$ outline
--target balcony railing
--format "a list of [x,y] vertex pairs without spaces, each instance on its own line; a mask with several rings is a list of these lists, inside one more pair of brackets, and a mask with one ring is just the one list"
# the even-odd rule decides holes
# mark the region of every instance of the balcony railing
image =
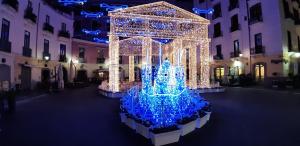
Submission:
[[255,48],[251,48],[251,53],[252,55],[257,54],[264,54],[265,52],[265,47],[263,46],[256,46]]
[[235,31],[240,30],[240,24],[236,24],[238,25],[232,25],[230,28],[230,32],[234,32]]
[[18,11],[18,8],[19,4],[18,0],[2,0],[2,4],[4,4],[8,5],[17,11]]
[[97,58],[97,64],[104,64],[105,62],[105,58]]
[[69,31],[64,30],[60,30],[58,34],[59,37],[70,38],[70,34]]
[[78,61],[80,63],[86,63],[87,62],[86,58],[79,58]]
[[230,52],[230,57],[233,58],[240,57],[240,53],[241,55],[240,51],[236,51],[234,52]]
[[213,35],[214,39],[215,38],[223,36],[223,35],[222,31],[215,31]]
[[258,16],[256,17],[251,17],[249,21],[249,23],[250,25],[260,22],[264,21],[263,20],[262,16]]
[[28,57],[32,57],[32,49],[27,47],[23,47],[23,56]]
[[11,42],[7,40],[1,39],[0,40],[0,51],[7,52],[7,53],[11,53]]
[[215,60],[223,60],[223,55],[221,54],[217,54],[219,55],[214,55],[213,58]]
[[49,61],[50,59],[51,61],[51,54],[48,52],[43,52],[43,60]]
[[238,2],[236,2],[234,3],[229,5],[228,11],[229,10],[230,11],[236,8],[239,8],[239,6]]
[[59,55],[59,62],[67,62],[67,58],[66,55]]
[[24,16],[25,19],[28,19],[35,23],[36,23],[36,20],[37,16],[33,13],[33,9],[29,7],[27,8],[26,8]]
[[46,31],[51,32],[49,33],[54,33],[54,29],[53,26],[52,26],[48,23],[44,23],[43,30]]

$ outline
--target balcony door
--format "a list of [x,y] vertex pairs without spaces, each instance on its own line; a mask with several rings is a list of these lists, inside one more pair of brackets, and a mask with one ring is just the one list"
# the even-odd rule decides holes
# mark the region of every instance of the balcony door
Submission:
[[10,22],[7,20],[3,18],[2,21],[1,36],[1,40],[6,41],[10,40],[9,39],[9,36]]

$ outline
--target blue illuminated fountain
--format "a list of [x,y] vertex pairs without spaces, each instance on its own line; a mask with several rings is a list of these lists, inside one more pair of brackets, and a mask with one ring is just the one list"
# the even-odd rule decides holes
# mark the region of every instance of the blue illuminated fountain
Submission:
[[[137,86],[131,88],[128,92],[128,94],[121,99],[121,108],[134,118],[150,124],[152,126],[149,128],[162,128],[169,127],[177,125],[178,121],[197,115],[197,112],[201,110],[205,106],[209,103],[200,96],[186,87],[185,83],[184,66],[172,66],[169,60],[165,60],[162,64],[156,67],[157,69],[153,72],[152,66],[148,65],[144,65],[142,68],[142,86],[140,90]],[[154,76],[154,81],[152,80]]]

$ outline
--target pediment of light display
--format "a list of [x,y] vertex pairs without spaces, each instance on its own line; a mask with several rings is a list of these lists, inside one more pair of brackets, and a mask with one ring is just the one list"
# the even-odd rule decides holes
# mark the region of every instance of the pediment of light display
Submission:
[[184,35],[186,39],[204,38],[208,35],[201,33],[206,31],[209,21],[192,13],[178,7],[170,4],[166,2],[157,2],[155,3],[147,4],[128,8],[119,10],[112,11],[108,14],[111,18],[112,25],[111,26],[111,32],[119,36],[127,37],[140,36],[148,36],[154,38],[160,38],[173,39]]

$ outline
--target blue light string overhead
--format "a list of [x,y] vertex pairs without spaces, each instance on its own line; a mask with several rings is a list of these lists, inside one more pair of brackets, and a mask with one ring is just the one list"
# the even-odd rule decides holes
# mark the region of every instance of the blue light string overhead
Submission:
[[94,30],[82,29],[82,33],[83,32],[90,35],[99,35],[101,32],[101,30],[97,29],[98,30]]
[[107,10],[105,11],[110,11],[123,9],[128,8],[128,5],[110,5],[105,3],[101,3],[99,6],[101,7],[99,8],[104,8]]
[[214,13],[214,9],[212,8],[207,9],[193,8],[192,11],[193,9],[194,13],[199,15],[202,14],[213,14]]
[[99,18],[103,16],[104,14],[101,12],[93,12],[81,11],[80,15],[81,13],[81,17],[82,16],[86,18]]
[[86,0],[59,0],[57,1],[65,6],[72,5],[82,5],[88,1]]

